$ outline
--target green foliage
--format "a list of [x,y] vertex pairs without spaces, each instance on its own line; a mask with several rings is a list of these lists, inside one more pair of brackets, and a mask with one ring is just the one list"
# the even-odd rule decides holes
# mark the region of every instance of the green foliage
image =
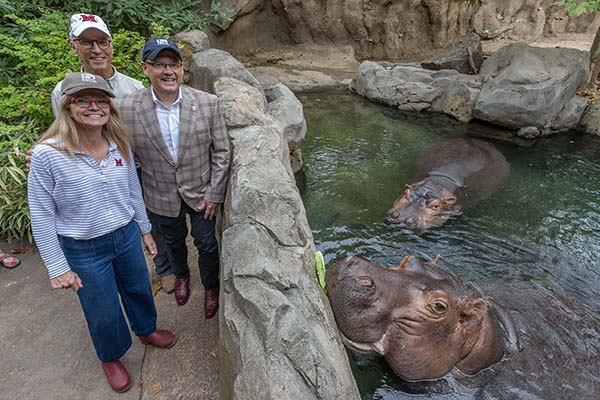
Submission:
[[26,185],[27,173],[24,156],[31,145],[38,137],[40,133],[39,129],[33,121],[29,120],[19,124],[11,125],[0,122],[0,236],[10,240],[27,238],[30,242],[32,239],[27,201]]
[[[571,15],[578,16],[584,13],[591,12],[600,11],[600,0],[556,0],[554,4],[564,9],[567,15]],[[476,4],[479,0],[456,0],[461,4],[466,2],[472,6]]]
[[[46,129],[54,119],[51,107],[50,94],[58,82],[63,79],[67,72],[80,69],[81,62],[71,49],[67,38],[69,16],[61,12],[39,11],[39,16],[19,17],[12,14],[0,14],[2,25],[0,30],[0,82],[0,164],[0,236],[10,240],[31,237],[26,191],[26,180],[25,153]],[[112,62],[119,71],[148,83],[140,67],[140,52],[145,40],[141,34],[120,29],[113,33],[113,40],[116,51]],[[165,28],[156,25],[154,29],[164,35]]]
[[216,1],[212,1],[211,6],[210,13],[211,23],[221,29],[224,29],[228,23],[232,21],[232,19],[229,14],[229,8],[227,4]]
[[89,12],[102,16],[111,28],[115,53],[112,63],[120,72],[149,84],[140,66],[140,53],[147,36],[168,37],[171,33],[193,29],[201,29],[214,20],[220,23],[228,22],[228,10],[226,5],[213,1],[209,12],[200,11],[202,0],[151,0],[147,1],[129,0],[74,0],[67,2],[55,0],[26,0],[18,1],[0,0],[0,95],[0,190],[0,236],[9,240],[27,238],[32,241],[27,203],[25,153],[53,121],[50,94],[58,82],[62,80],[67,72],[80,70],[81,61],[70,47],[67,34],[70,15],[80,12]]
[[[217,20],[223,21],[227,14],[227,6],[217,1],[212,1],[210,11],[205,13],[202,6],[203,0],[149,0],[145,1],[135,0],[72,0],[68,2],[60,0],[23,0],[20,9],[32,11],[41,7],[63,12],[70,15],[81,12],[93,13],[102,17],[112,30],[124,29],[141,33],[146,37],[159,36],[150,30],[153,22],[165,27],[169,34],[177,32],[195,29],[205,30],[206,24]],[[14,13],[14,6],[6,0],[0,0],[0,12],[6,6],[6,13]]]
[[600,1],[596,0],[589,0],[585,1],[577,0],[557,0],[554,4],[563,8],[567,15],[571,15],[578,16],[582,14],[587,12],[591,12],[600,11]]

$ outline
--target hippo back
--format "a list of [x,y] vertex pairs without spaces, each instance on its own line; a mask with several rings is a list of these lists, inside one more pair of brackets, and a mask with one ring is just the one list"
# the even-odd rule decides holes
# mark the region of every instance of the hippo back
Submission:
[[468,138],[458,138],[441,141],[417,157],[415,169],[418,181],[434,173],[439,173],[453,178],[463,183],[464,202],[468,204],[486,198],[499,189],[509,176],[510,168],[504,156],[490,144],[481,140]]

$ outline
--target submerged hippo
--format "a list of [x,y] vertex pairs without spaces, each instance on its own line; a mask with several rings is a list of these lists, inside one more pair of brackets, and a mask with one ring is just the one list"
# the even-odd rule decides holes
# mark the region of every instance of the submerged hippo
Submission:
[[456,367],[465,374],[473,374],[500,361],[505,353],[507,342],[516,345],[516,333],[510,318],[499,307],[483,296],[473,287],[464,283],[437,265],[437,259],[432,262],[422,262],[414,255],[408,255],[398,267],[384,268],[358,257],[350,257],[338,262],[327,270],[326,283],[329,298],[342,338],[347,346],[358,352],[376,352],[384,356],[389,365],[398,376],[406,380],[427,380],[440,378]]
[[487,143],[476,139],[460,139],[445,140],[435,145],[416,159],[416,183],[406,185],[406,189],[389,210],[386,218],[386,222],[403,224],[407,228],[416,232],[443,225],[452,216],[460,215],[464,206],[482,199],[492,194],[505,182],[509,175],[509,165],[502,154]]

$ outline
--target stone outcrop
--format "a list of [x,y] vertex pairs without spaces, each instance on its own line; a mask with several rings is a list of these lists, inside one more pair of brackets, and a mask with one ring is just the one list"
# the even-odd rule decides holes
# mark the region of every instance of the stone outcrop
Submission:
[[471,33],[452,42],[445,48],[437,54],[429,59],[421,62],[421,66],[426,69],[435,70],[450,69],[455,70],[463,74],[477,74],[483,61],[481,41],[478,35]]
[[222,307],[219,350],[222,399],[314,399],[331,398],[358,399],[359,395],[352,377],[345,351],[339,339],[329,304],[316,281],[314,273],[314,244],[301,199],[289,165],[287,145],[280,128],[270,120],[261,125],[255,125],[230,131],[234,151],[228,198],[226,207],[222,245],[223,268]]
[[537,48],[521,42],[507,45],[496,52],[484,63],[480,72],[482,87],[473,111],[475,118],[503,126],[514,128],[537,127],[541,135],[567,130],[577,125],[586,107],[586,102],[576,95],[576,91],[587,79],[586,53],[575,49]]
[[455,39],[475,30],[482,35],[493,35],[499,32],[505,32],[515,38],[528,39],[551,34],[567,32],[594,33],[600,25],[600,15],[596,13],[585,14],[578,17],[567,17],[561,9],[548,0],[481,0],[478,6],[469,7],[454,0],[403,0],[381,1],[357,0],[222,0],[228,6],[232,22],[221,25],[211,33],[211,42],[217,47],[227,49],[237,55],[260,49],[302,44],[329,45],[336,46],[351,45],[358,59],[395,59],[423,54],[443,47]]
[[575,49],[543,48],[533,47],[521,42],[507,45],[495,53],[482,64],[481,72],[477,77],[461,74],[453,70],[429,71],[413,65],[366,62],[361,63],[350,89],[374,101],[405,110],[443,112],[462,121],[469,121],[473,118],[514,129],[518,137],[533,138],[575,128],[579,123],[588,103],[576,95],[577,88],[586,81],[587,73],[586,53]]
[[373,101],[395,107],[401,110],[416,111],[422,111],[427,110],[447,113],[462,121],[468,121],[472,119],[472,109],[480,85],[477,77],[461,74],[453,70],[430,71],[415,65],[398,65],[366,61],[361,64],[351,85],[351,90]]
[[252,74],[236,59],[232,55],[225,51],[217,49],[210,49],[193,54],[191,61],[189,75],[189,79],[190,85],[204,91],[214,93],[214,83],[222,77],[230,77],[244,82],[256,88],[264,94],[262,87]]
[[306,128],[301,105],[288,88],[278,85],[267,90],[268,104],[261,90],[240,80],[227,76],[214,80],[213,87],[221,100],[232,146],[232,163],[223,221],[221,246],[222,264],[221,302],[219,335],[220,383],[221,399],[271,399],[283,400],[335,398],[360,399],[327,299],[316,281],[313,238],[290,163],[290,145],[297,150],[304,139]]
[[581,121],[580,127],[588,133],[600,136],[600,102],[597,98],[594,102],[592,102],[586,110]]
[[228,77],[223,77],[214,82],[214,92],[220,99],[225,121],[229,129],[243,127],[256,124],[265,119],[266,115],[267,101],[261,92],[256,88],[236,79]]

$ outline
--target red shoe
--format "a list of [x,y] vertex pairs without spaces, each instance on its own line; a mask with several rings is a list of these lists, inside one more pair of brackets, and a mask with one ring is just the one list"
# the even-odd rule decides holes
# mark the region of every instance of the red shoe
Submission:
[[114,391],[121,393],[126,392],[130,387],[130,377],[127,371],[120,361],[119,360],[115,361],[102,363],[102,367],[106,375],[108,382]]
[[160,348],[170,348],[174,346],[176,342],[176,338],[174,334],[167,330],[156,329],[154,332],[147,336],[140,336],[139,338],[142,344],[147,345],[151,345]]
[[181,306],[187,303],[190,295],[189,284],[189,278],[185,279],[176,279],[175,284],[175,298],[178,306]]
[[214,317],[217,313],[219,305],[219,291],[215,289],[210,290],[205,290],[204,309],[205,319],[210,319]]

